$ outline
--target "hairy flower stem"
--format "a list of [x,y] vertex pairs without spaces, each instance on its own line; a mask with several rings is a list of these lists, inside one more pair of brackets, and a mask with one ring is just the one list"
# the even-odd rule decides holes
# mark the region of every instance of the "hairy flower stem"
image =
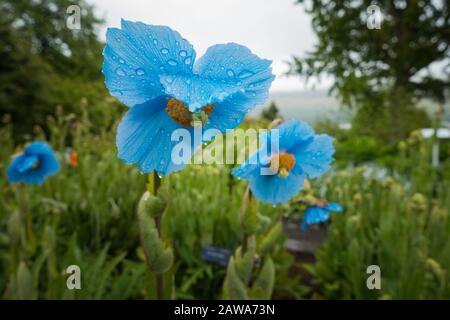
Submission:
[[248,239],[250,235],[247,227],[248,215],[251,215],[254,208],[252,207],[254,206],[252,193],[249,187],[247,187],[247,188],[244,195],[243,202],[241,206],[241,222],[243,229],[242,249],[242,253],[246,253],[247,247]]
[[[159,188],[161,184],[161,179],[155,171],[154,171],[148,175],[147,191],[156,196],[158,193]],[[155,279],[156,291],[156,298],[159,300],[164,300],[164,273],[160,272],[152,272],[152,276],[154,275]],[[155,217],[154,215],[154,221],[159,237],[162,238],[162,228],[161,224],[163,215],[165,210],[161,210]],[[139,238],[141,242],[142,247],[145,247],[143,231],[140,226],[138,230],[139,234]],[[137,218],[138,222],[138,226],[140,224],[139,219],[139,213]],[[148,260],[148,257],[146,256],[147,263],[150,265],[151,264]]]
[[[154,170],[149,176],[149,182],[147,186],[148,191],[155,195],[157,195],[159,188],[161,184],[161,179]],[[164,300],[164,273],[155,273],[156,280],[156,284],[157,296],[158,300]],[[161,238],[162,232],[162,218],[164,211],[161,211],[155,218],[155,222],[158,232]]]
[[19,185],[17,189],[15,189],[16,198],[18,203],[19,210],[21,223],[23,227],[24,243],[33,253],[35,250],[35,243],[32,225],[32,218],[26,197],[25,191],[25,186]]

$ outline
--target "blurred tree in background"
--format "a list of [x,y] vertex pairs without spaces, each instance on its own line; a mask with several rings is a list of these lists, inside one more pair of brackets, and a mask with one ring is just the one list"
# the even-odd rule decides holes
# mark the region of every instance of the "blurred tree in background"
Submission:
[[[414,128],[430,125],[426,114],[423,110],[415,108],[420,99],[430,98],[442,104],[450,83],[450,12],[450,1],[409,1],[401,0],[379,1],[363,0],[359,1],[349,0],[332,1],[328,0],[298,0],[312,16],[312,26],[318,38],[316,48],[305,57],[295,57],[291,67],[291,72],[307,77],[324,74],[332,75],[335,81],[332,90],[336,91],[344,104],[357,110],[353,125],[355,131],[359,134],[375,135],[383,140],[392,142],[405,137]],[[366,10],[373,4],[378,5],[381,10],[382,18],[381,29],[368,29],[367,22],[371,14]]]
[[[25,133],[30,133],[34,125],[43,125],[47,115],[53,114],[57,106],[61,106],[65,113],[79,112],[81,104],[98,107],[89,114],[93,121],[100,121],[102,117],[98,105],[107,97],[101,74],[102,50],[103,45],[97,37],[97,27],[103,22],[94,15],[92,7],[83,1],[55,0],[30,1],[26,0],[1,0],[0,5],[0,93],[0,114],[11,114],[14,125],[15,137],[20,140]],[[74,3],[81,8],[81,27],[78,31],[67,28],[67,8]]]
[[263,109],[261,114],[262,118],[272,121],[273,120],[279,116],[279,110],[275,102],[272,101],[268,107],[264,109]]

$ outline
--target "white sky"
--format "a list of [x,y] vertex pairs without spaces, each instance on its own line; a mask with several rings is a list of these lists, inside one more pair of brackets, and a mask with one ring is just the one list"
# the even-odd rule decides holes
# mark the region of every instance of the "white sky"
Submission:
[[[307,50],[312,50],[315,39],[310,23],[310,18],[304,11],[302,6],[294,4],[295,0],[143,0],[87,0],[96,6],[98,14],[106,19],[106,25],[101,31],[101,36],[104,40],[106,27],[119,27],[121,18],[133,21],[140,21],[150,24],[166,25],[180,32],[194,47],[199,58],[209,46],[219,43],[235,42],[247,46],[260,57],[273,60],[273,71],[277,77],[272,86],[272,92],[305,90],[305,82],[297,77],[287,77],[282,74],[289,69],[285,62],[291,59],[292,55],[303,55]],[[326,83],[319,84],[316,88],[324,88],[330,84]]]

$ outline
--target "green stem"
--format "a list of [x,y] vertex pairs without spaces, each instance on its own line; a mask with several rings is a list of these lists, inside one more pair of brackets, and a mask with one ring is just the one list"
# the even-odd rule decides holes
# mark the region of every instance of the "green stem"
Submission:
[[19,208],[20,217],[24,238],[25,242],[25,246],[29,246],[29,247],[33,253],[35,250],[35,243],[32,224],[32,217],[29,208],[26,196],[26,191],[25,186],[19,185],[15,191],[18,204]]
[[[246,253],[249,234],[246,225],[246,215],[250,213],[254,204],[253,203],[253,198],[252,193],[249,187],[248,186],[245,192],[244,199],[242,206],[241,219],[241,223],[243,227],[243,231],[242,250],[242,254]],[[246,204],[246,202],[247,197],[248,198],[248,202]]]
[[[149,175],[149,182],[147,186],[149,192],[154,193],[152,194],[157,195],[159,188],[161,184],[161,179],[155,171]],[[160,300],[164,300],[164,273],[156,273],[155,275],[156,279],[156,283],[157,299]],[[162,239],[162,218],[164,210],[155,218],[155,222],[159,235]]]

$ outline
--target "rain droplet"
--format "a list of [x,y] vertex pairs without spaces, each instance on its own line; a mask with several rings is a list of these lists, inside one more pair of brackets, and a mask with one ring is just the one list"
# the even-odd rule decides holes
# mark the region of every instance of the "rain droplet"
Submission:
[[169,52],[170,51],[166,48],[163,48],[160,50],[162,54],[168,54]]
[[234,71],[230,69],[227,70],[227,75],[230,77],[234,77],[235,75]]
[[179,53],[180,56],[183,57],[187,56],[187,51],[183,50],[182,49]]
[[186,79],[185,82],[187,84],[191,84],[191,80],[190,79]]
[[254,73],[254,72],[247,70],[243,70],[243,71],[239,73],[238,77],[241,79],[244,79],[249,77],[255,74]]
[[158,44],[158,40],[157,39],[153,39],[153,42],[156,46]]
[[126,72],[121,68],[119,68],[121,67],[117,68],[115,72],[116,72],[117,75],[122,76],[126,76]]
[[126,61],[120,58],[119,61],[121,64],[124,64],[125,62]]
[[166,62],[171,66],[176,66],[178,64],[177,61],[171,59]]
[[145,75],[146,73],[144,69],[140,68],[139,68],[135,70],[136,75],[141,76]]
[[184,60],[184,62],[186,65],[190,65],[191,63],[191,59],[192,58],[188,57]]

